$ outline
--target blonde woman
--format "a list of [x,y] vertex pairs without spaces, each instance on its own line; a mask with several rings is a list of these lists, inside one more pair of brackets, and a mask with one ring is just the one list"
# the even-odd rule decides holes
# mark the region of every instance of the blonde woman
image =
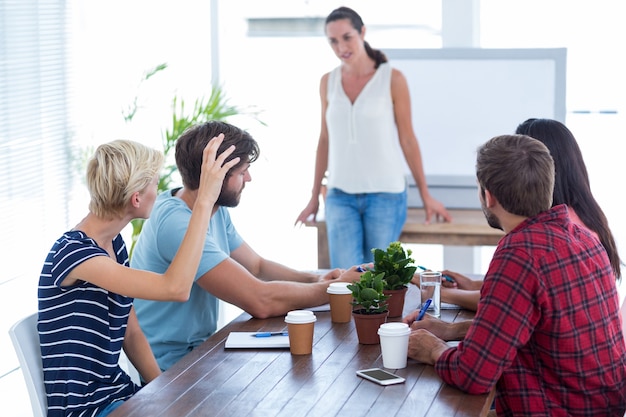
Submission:
[[104,417],[139,389],[118,365],[121,348],[147,383],[161,373],[138,323],[133,306],[133,297],[163,300],[185,301],[188,297],[199,260],[214,203],[219,195],[226,172],[238,162],[239,158],[228,160],[234,146],[217,156],[217,150],[223,139],[222,135],[211,140],[204,150],[199,191],[188,231],[170,267],[163,275],[129,268],[127,251],[120,232],[133,218],[148,218],[156,197],[159,172],[163,164],[163,154],[133,141],[119,140],[99,146],[87,167],[87,184],[91,196],[88,215],[54,243],[44,263],[38,287],[39,315],[38,323],[49,417],[62,416],[79,416]]

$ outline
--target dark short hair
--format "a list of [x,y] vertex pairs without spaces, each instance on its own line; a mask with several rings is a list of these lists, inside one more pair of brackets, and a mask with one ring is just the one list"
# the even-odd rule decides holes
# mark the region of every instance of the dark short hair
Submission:
[[527,217],[531,217],[551,208],[555,174],[554,163],[549,151],[546,146],[539,141],[524,135],[503,135],[492,138],[478,149],[476,168],[477,179],[482,192],[487,189],[498,201],[503,208],[510,213]]
[[226,160],[231,160],[237,157],[241,158],[240,162],[231,169],[229,173],[245,164],[252,163],[258,159],[260,152],[258,144],[249,133],[233,125],[219,121],[210,121],[190,127],[176,140],[175,158],[184,186],[192,190],[198,189],[201,170],[203,151],[209,141],[220,134],[224,133],[224,139],[219,148],[219,154],[232,145],[236,147],[234,151]]

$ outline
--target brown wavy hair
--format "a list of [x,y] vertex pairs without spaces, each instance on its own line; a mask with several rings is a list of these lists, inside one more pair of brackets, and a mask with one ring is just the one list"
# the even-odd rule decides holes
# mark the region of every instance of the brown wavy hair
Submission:
[[249,133],[233,125],[219,121],[210,121],[190,127],[176,140],[175,158],[184,186],[191,190],[195,190],[199,188],[203,151],[209,141],[220,134],[224,133],[224,139],[218,150],[218,155],[232,145],[236,147],[234,151],[226,160],[226,162],[240,156],[240,162],[229,170],[229,174],[243,165],[255,162],[261,153],[257,142]]

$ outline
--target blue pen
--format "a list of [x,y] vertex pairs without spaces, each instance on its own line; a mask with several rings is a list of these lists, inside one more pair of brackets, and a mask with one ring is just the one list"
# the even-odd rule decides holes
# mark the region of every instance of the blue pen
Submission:
[[359,265],[356,269],[357,272],[364,272],[366,271],[363,267]]
[[423,305],[415,321],[419,321],[422,320],[427,310],[432,302],[432,299],[428,298],[426,301]]
[[258,332],[251,335],[251,336],[256,337],[262,337],[281,336],[288,336],[288,332],[286,331],[280,331],[276,332]]
[[[449,282],[454,283],[454,279],[449,276],[444,274],[445,275],[441,275]],[[429,269],[423,266],[420,266],[418,265],[417,267],[424,271],[428,270]]]

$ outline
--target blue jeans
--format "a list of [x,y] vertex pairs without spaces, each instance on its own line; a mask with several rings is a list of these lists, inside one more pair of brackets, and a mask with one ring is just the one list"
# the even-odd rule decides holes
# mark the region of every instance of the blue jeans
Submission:
[[104,417],[108,415],[114,410],[123,404],[125,402],[122,400],[117,400],[115,401],[114,401],[108,405],[98,413],[96,417]]
[[331,268],[346,268],[363,263],[373,262],[373,255],[371,251],[374,248],[386,249],[391,242],[398,240],[407,217],[407,192],[395,193],[379,193],[349,194],[335,188],[330,188],[327,193],[325,203],[325,215]]

